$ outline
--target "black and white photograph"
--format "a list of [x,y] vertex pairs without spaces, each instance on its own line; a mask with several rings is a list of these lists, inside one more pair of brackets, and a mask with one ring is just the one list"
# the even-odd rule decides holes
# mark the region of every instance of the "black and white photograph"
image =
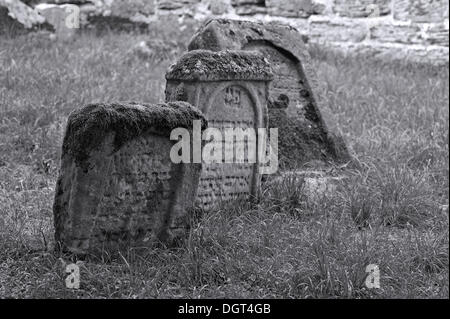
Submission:
[[163,303],[166,316],[222,317],[275,317],[288,307],[312,299],[449,299],[449,0],[0,0],[0,300],[135,299]]

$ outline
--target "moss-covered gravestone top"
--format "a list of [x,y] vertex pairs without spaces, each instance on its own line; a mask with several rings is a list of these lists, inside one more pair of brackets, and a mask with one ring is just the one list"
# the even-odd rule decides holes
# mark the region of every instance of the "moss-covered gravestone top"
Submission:
[[[197,203],[205,208],[209,208],[215,204],[240,198],[247,199],[258,196],[260,184],[259,158],[257,152],[251,153],[251,147],[261,142],[257,134],[258,128],[267,128],[267,101],[268,85],[273,76],[268,62],[260,53],[241,51],[225,51],[217,52],[202,50],[188,52],[182,56],[179,61],[170,67],[167,73],[166,100],[171,101],[181,100],[186,101],[198,107],[205,115],[208,121],[208,129],[204,132],[202,137],[206,143],[202,154],[203,166],[198,193]],[[242,131],[250,135],[243,136]],[[240,154],[243,147],[246,151]]]
[[293,28],[287,26],[221,19],[212,19],[200,28],[189,44],[189,50],[203,49],[216,51],[227,50],[248,50],[261,52],[270,61],[274,74],[274,79],[270,87],[269,110],[269,126],[279,128],[279,149],[280,165],[287,169],[300,168],[316,163],[320,166],[332,163],[342,163],[350,160],[350,156],[344,141],[337,133],[337,128],[334,123],[332,113],[326,105],[320,105],[318,100],[319,86],[307,51],[300,34]]
[[184,102],[173,103],[153,105],[132,103],[92,104],[72,112],[69,117],[62,148],[61,167],[56,189],[54,208],[55,238],[58,246],[64,250],[79,254],[94,253],[144,245],[158,240],[169,242],[183,236],[188,226],[190,213],[194,203],[202,164],[173,163],[170,156],[170,151],[175,142],[169,139],[171,130],[180,127],[192,130],[193,120],[198,120],[202,129],[208,124],[199,110]]

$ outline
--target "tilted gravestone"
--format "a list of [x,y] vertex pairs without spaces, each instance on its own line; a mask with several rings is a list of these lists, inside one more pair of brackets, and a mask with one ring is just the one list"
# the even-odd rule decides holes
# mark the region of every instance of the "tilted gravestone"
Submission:
[[[204,133],[204,140],[209,141],[203,150],[203,160],[210,155],[211,145],[215,145],[220,151],[218,157],[213,160],[204,161],[198,193],[197,203],[205,208],[210,208],[215,204],[240,198],[247,199],[257,197],[259,191],[261,175],[259,154],[253,153],[255,157],[253,162],[249,151],[252,141],[256,146],[268,137],[250,136],[227,139],[227,132],[234,130],[231,134],[244,131],[257,133],[258,128],[267,128],[267,101],[268,85],[273,76],[267,60],[260,53],[241,51],[225,51],[217,52],[202,50],[188,52],[180,58],[178,62],[171,66],[166,75],[167,82],[166,91],[166,101],[184,100],[198,107],[204,114],[208,121],[208,128]],[[244,156],[238,159],[238,145],[246,149]],[[211,135],[205,134],[218,128],[221,136]]]
[[71,113],[69,117],[62,148],[61,167],[56,187],[54,206],[55,239],[59,248],[77,254],[96,253],[162,241],[170,244],[184,235],[189,223],[189,219],[196,195],[201,168],[201,164],[173,163],[170,154],[171,149],[175,142],[169,139],[172,129],[180,127],[192,130],[193,120],[198,120],[202,130],[208,125],[200,111],[183,101],[173,103],[153,105],[132,103],[100,104],[92,104]]
[[[350,156],[344,141],[341,136],[336,134],[337,130],[332,119],[331,111],[324,105],[319,105],[318,97],[318,84],[311,64],[310,57],[299,33],[293,28],[287,26],[221,19],[214,19],[209,21],[196,32],[189,45],[189,50],[203,49],[216,51],[225,50],[249,50],[261,52],[270,62],[274,72],[274,79],[270,86],[269,111],[269,126],[279,128],[279,149],[280,167],[287,169],[294,169],[306,167],[322,167],[332,163],[343,163],[350,160]],[[325,124],[325,118],[330,120]]]

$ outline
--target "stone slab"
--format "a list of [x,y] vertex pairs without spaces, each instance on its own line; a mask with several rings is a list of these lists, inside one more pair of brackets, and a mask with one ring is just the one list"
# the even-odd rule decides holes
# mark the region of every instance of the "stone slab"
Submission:
[[342,163],[350,160],[350,154],[342,138],[338,133],[331,111],[326,105],[321,105],[318,99],[319,87],[311,61],[301,36],[294,28],[282,25],[257,23],[246,21],[239,21],[224,19],[212,19],[205,23],[196,33],[188,46],[189,50],[206,49],[215,51],[228,50],[245,50],[262,52],[271,63],[274,73],[274,79],[270,87],[269,100],[269,126],[279,128],[279,155],[281,168],[297,168],[312,162],[318,161],[330,163]]
[[55,237],[57,248],[76,254],[99,254],[105,251],[111,252],[132,247],[140,247],[157,242],[170,244],[184,237],[189,225],[202,164],[173,164],[169,153],[174,142],[169,139],[171,130],[178,127],[191,128],[193,120],[200,120],[204,129],[207,124],[200,112],[186,103],[178,102],[158,105],[131,103],[92,104],[70,113],[62,148],[61,167],[56,187],[54,206]]
[[[170,67],[167,74],[166,101],[184,100],[196,106],[205,114],[210,128],[218,128],[224,138],[226,128],[237,129],[251,129],[266,128],[267,122],[267,113],[266,104],[268,84],[272,77],[270,66],[263,56],[257,53],[242,51],[229,51],[217,52],[201,50],[195,50],[187,53],[176,63]],[[225,155],[226,149],[233,148],[236,155],[236,144],[244,141],[237,141],[228,143],[223,141],[216,147],[225,150],[217,162],[203,163],[203,167],[198,194],[197,204],[202,207],[208,209],[217,204],[234,200],[243,199],[248,200],[258,197],[261,177],[259,170],[259,163],[243,162],[227,161]],[[215,137],[213,141],[217,143]]]

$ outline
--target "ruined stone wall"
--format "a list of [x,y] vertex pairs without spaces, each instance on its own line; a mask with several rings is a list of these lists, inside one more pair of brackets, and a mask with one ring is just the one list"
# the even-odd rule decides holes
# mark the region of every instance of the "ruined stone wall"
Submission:
[[46,0],[39,2],[70,3],[79,4],[85,21],[89,21],[88,17],[114,17],[136,23],[147,24],[169,21],[198,25],[209,17],[219,17],[267,22],[276,21],[291,25],[298,29],[310,43],[315,43],[350,53],[366,53],[372,56],[414,61],[431,62],[435,64],[448,63],[449,33],[449,0],[443,0]]
[[310,43],[314,43],[349,53],[365,53],[376,57],[427,62],[431,62],[435,64],[448,63],[449,31],[449,0],[443,0],[127,0],[95,0],[97,11],[105,8],[110,15],[125,15],[137,21],[148,21],[175,14],[182,18],[202,21],[212,16],[262,21],[276,21],[292,25],[298,29]]

